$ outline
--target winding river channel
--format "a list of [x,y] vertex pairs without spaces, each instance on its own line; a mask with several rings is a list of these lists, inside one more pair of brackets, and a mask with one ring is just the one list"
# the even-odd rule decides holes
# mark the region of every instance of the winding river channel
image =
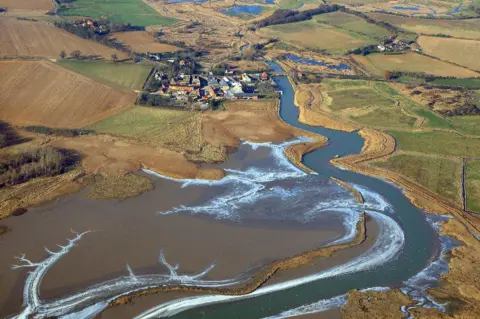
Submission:
[[[70,240],[57,249],[46,249],[47,257],[34,250],[35,242],[23,245],[28,251],[13,268],[27,268],[31,271],[15,279],[15,290],[23,289],[23,310],[12,316],[22,318],[31,315],[38,317],[63,316],[67,318],[91,318],[107,308],[107,303],[125,294],[158,286],[200,287],[218,289],[242,284],[262,264],[324,245],[347,243],[355,237],[356,225],[363,212],[368,216],[367,233],[371,239],[359,249],[325,267],[319,266],[274,277],[263,286],[249,294],[232,296],[210,293],[175,295],[148,305],[134,307],[136,318],[174,317],[179,318],[281,318],[339,308],[346,300],[345,294],[352,289],[386,289],[396,287],[413,296],[424,306],[441,307],[424,294],[424,289],[436,284],[440,273],[446,271],[446,264],[440,259],[453,242],[438,235],[434,223],[441,218],[427,215],[412,205],[399,188],[385,181],[334,167],[329,163],[332,158],[361,152],[363,140],[356,132],[349,133],[305,125],[298,121],[298,110],[294,104],[294,91],[286,76],[274,79],[282,93],[280,115],[285,122],[295,127],[325,136],[329,141],[328,145],[304,156],[304,164],[318,174],[306,174],[291,164],[283,153],[285,148],[304,139],[288,141],[280,144],[265,144],[246,143],[223,165],[228,174],[222,181],[176,180],[145,170],[156,182],[158,193],[145,194],[136,199],[114,202],[88,202],[78,194],[39,209],[37,216],[25,217],[24,223],[32,225],[29,231],[42,227],[43,219],[57,220],[53,227],[96,229],[99,234],[81,233],[70,234]],[[151,275],[157,272],[151,265],[158,245],[149,241],[156,234],[164,234],[159,262],[167,272]],[[351,193],[330,181],[330,177],[341,179],[362,193],[366,203],[359,204]],[[23,231],[19,221],[13,223],[12,241],[20,240]],[[224,246],[223,251],[230,251],[232,256],[227,257],[217,252],[208,253],[213,245]],[[100,267],[82,275],[78,269],[92,264]],[[104,312],[105,318],[118,317],[126,309],[121,308],[109,316],[110,309]],[[138,261],[138,266],[112,269],[126,262]],[[81,205],[85,215],[80,218],[71,205]],[[41,247],[60,243],[56,237],[41,243]],[[58,277],[70,283],[66,287],[54,283]],[[12,263],[12,256],[4,254],[0,262]],[[181,259],[180,267],[167,263],[172,255],[175,262]],[[194,226],[175,231],[173,226],[189,224]],[[103,232],[101,241],[87,241]],[[183,266],[191,270],[189,276],[180,272]],[[253,238],[248,243],[237,247],[244,238]],[[33,252],[38,261],[26,259]],[[0,248],[5,249],[9,243],[0,241]],[[93,212],[105,210],[103,217]],[[72,274],[83,279],[74,282]],[[40,288],[43,279],[48,288]],[[229,224],[242,223],[242,228]],[[16,228],[20,233],[15,238]],[[12,254],[19,250],[8,250]]]

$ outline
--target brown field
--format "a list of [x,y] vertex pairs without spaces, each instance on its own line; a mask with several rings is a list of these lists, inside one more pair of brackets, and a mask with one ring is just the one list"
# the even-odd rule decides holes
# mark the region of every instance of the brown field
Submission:
[[381,13],[372,13],[374,12],[366,14],[375,20],[387,22],[396,26],[414,33],[430,35],[439,34],[445,34],[453,37],[473,39],[480,39],[480,19],[454,20],[424,19],[413,18]]
[[75,128],[82,127],[110,116],[132,105],[136,98],[135,94],[117,91],[109,87],[45,61],[5,61],[0,63],[0,106],[0,118],[16,125],[42,125],[52,127],[66,127]]
[[173,52],[181,49],[172,45],[156,42],[153,37],[144,31],[135,31],[133,32],[119,32],[113,34],[113,38],[115,38],[129,47],[134,51],[140,53],[153,52],[151,53]]
[[47,11],[52,10],[53,6],[52,5],[52,1],[50,0],[0,0],[0,7],[6,7],[11,10],[12,9],[36,10],[43,10]]
[[63,49],[68,54],[75,50],[80,50],[83,55],[94,55],[110,59],[112,53],[116,53],[120,58],[126,55],[118,51],[107,47],[95,42],[83,39],[60,29],[50,24],[39,22],[18,20],[9,18],[0,18],[0,56],[9,57],[31,57],[54,58],[59,58],[59,54]]
[[439,58],[443,60],[448,61],[476,70],[480,70],[480,61],[479,57],[480,47],[480,41],[460,39],[432,37],[426,36],[422,36],[418,38],[417,42],[425,53]]
[[439,76],[451,76],[461,78],[478,77],[480,74],[469,69],[457,66],[450,63],[441,61],[420,54],[409,52],[405,54],[395,55],[373,54],[365,56],[354,56],[355,59],[366,68],[367,72],[382,77],[385,71],[400,71],[407,72],[424,73]]

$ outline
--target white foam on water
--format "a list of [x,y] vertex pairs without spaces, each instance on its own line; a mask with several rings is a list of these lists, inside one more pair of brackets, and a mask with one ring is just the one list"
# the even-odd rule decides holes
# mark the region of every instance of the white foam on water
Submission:
[[331,298],[318,301],[317,302],[301,306],[300,307],[288,310],[281,313],[273,316],[265,317],[262,319],[281,319],[293,317],[310,314],[324,312],[333,309],[339,308],[345,304],[347,300],[347,293],[342,295]]
[[379,234],[374,244],[366,252],[346,263],[318,273],[287,281],[267,286],[262,287],[249,294],[238,296],[214,295],[198,296],[179,299],[167,302],[148,310],[135,318],[139,319],[156,318],[168,317],[193,308],[215,304],[242,300],[288,289],[323,279],[368,270],[372,268],[377,267],[395,258],[401,250],[405,241],[403,232],[399,225],[391,218],[386,215],[373,211],[366,211],[377,223],[379,227]]
[[[440,237],[441,249],[439,257],[434,260],[424,269],[416,275],[404,282],[404,287],[400,288],[404,294],[408,295],[418,302],[417,305],[408,307],[404,306],[402,311],[409,314],[409,310],[421,306],[425,308],[434,308],[442,312],[445,312],[445,308],[448,303],[441,303],[434,300],[426,291],[431,288],[437,286],[442,274],[447,273],[449,269],[448,260],[448,253],[457,245],[453,239],[449,236],[441,235]],[[427,216],[427,220],[432,227],[438,232],[440,231],[439,223],[453,217],[446,215],[440,216],[430,215]]]

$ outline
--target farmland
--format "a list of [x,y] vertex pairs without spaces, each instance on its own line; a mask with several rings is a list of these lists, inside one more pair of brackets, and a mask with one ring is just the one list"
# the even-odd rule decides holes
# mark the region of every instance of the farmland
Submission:
[[0,92],[4,92],[0,96],[0,118],[16,125],[40,125],[52,127],[58,127],[79,128],[105,118],[131,106],[135,100],[135,95],[117,91],[111,88],[60,67],[50,62],[38,61],[6,61],[0,63]]
[[471,135],[475,135],[480,137],[480,116],[455,116],[450,119],[454,128],[458,131],[464,134]]
[[480,60],[478,57],[478,52],[480,52],[480,41],[469,40],[449,38],[445,38],[422,36],[418,38],[418,43],[424,52],[432,56],[464,66],[474,70],[480,70]]
[[95,42],[83,39],[44,22],[25,21],[8,18],[0,18],[0,44],[0,56],[13,57],[29,57],[58,58],[61,51],[63,50],[68,54],[75,50],[80,50],[83,55],[99,56],[105,58],[110,58],[111,54],[116,54],[121,58],[125,54]]
[[98,0],[76,0],[74,6],[71,8],[61,11],[61,15],[68,16],[83,16],[98,19],[105,17],[110,21],[117,23],[129,23],[136,26],[167,25],[173,24],[177,21],[176,19],[159,15],[155,10],[140,0],[117,0],[113,2]]
[[476,212],[480,213],[480,160],[471,160],[467,162],[465,173],[466,175],[466,181],[467,209]]
[[152,66],[129,63],[117,63],[102,61],[90,61],[68,60],[61,60],[57,63],[62,66],[71,70],[82,74],[95,80],[106,84],[118,89],[127,89],[140,90],[142,87],[151,70]]
[[319,51],[324,50],[329,52],[340,53],[348,51],[369,44],[375,43],[374,40],[364,35],[319,22],[314,16],[314,19],[300,22],[285,24],[270,26],[261,29],[257,32],[261,36],[271,38],[278,38],[284,42],[299,46],[315,51]]
[[385,168],[403,175],[413,180],[428,189],[436,193],[457,203],[461,203],[461,186],[462,164],[460,160],[424,155],[399,154],[390,157],[384,161],[374,163],[375,166]]
[[127,46],[132,50],[139,53],[145,53],[149,52],[153,53],[172,52],[180,50],[180,48],[167,44],[157,42],[151,35],[144,31],[135,31],[131,32],[125,32],[113,33],[112,38],[117,38],[117,41],[121,42]]
[[408,132],[390,131],[389,133],[395,138],[398,144],[398,150],[427,153],[460,157],[476,157],[480,152],[480,144],[477,139],[465,137],[455,133],[442,131],[434,132],[420,132],[414,133]]
[[6,7],[10,9],[8,10],[34,10],[49,11],[53,8],[51,0],[0,0],[0,7]]
[[451,76],[461,78],[478,77],[480,74],[471,70],[438,60],[419,54],[411,52],[403,54],[383,54],[377,53],[364,56],[355,56],[355,59],[365,67],[368,72],[378,76],[383,76],[385,71],[396,71],[420,73],[424,73],[439,76]]
[[350,31],[360,33],[370,37],[380,37],[380,38],[389,36],[390,34],[387,30],[381,27],[371,23],[369,23],[363,19],[354,15],[338,11],[321,15],[316,17],[317,21],[343,28]]
[[454,37],[472,39],[480,39],[480,19],[454,20],[419,19],[415,18],[392,15],[381,13],[368,13],[368,16],[378,21],[383,21],[405,30],[419,34],[433,35],[438,34],[445,34]]

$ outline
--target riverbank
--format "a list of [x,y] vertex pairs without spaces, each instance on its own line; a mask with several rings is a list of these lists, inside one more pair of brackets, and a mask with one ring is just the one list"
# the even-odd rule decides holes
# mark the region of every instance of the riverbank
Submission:
[[[243,140],[260,143],[284,141],[295,137],[308,136],[312,142],[305,142],[289,147],[286,151],[287,155],[296,165],[309,172],[308,168],[301,163],[303,155],[325,145],[327,141],[323,137],[291,127],[278,118],[278,103],[274,100],[231,102],[225,111],[210,111],[199,114],[199,122],[193,129],[187,128],[192,139],[198,140],[194,150],[187,144],[167,144],[154,145],[129,138],[104,134],[72,137],[44,136],[21,131],[33,141],[21,147],[27,148],[31,145],[39,145],[73,150],[81,154],[82,158],[78,169],[70,173],[44,178],[39,178],[11,187],[4,188],[0,193],[0,219],[10,216],[16,208],[27,209],[72,193],[92,185],[92,198],[99,199],[128,198],[152,189],[152,184],[147,178],[141,177],[132,178],[132,174],[137,174],[143,167],[172,178],[180,178],[210,180],[220,180],[226,175],[222,169],[202,167],[202,163],[217,163],[226,161],[228,154],[236,151]],[[105,188],[115,185],[115,190],[105,192]],[[171,136],[172,143],[176,140],[176,136]],[[134,178],[136,183],[128,183]]]
[[[480,285],[476,280],[476,270],[480,265],[478,253],[480,246],[480,222],[475,216],[464,211],[456,205],[399,174],[391,171],[370,166],[369,162],[384,159],[395,152],[395,140],[389,135],[373,128],[361,128],[359,133],[365,141],[362,151],[358,154],[332,159],[331,164],[355,172],[384,179],[392,182],[403,190],[408,199],[417,207],[431,213],[453,215],[455,219],[450,219],[440,225],[442,234],[450,236],[460,241],[462,245],[452,250],[449,262],[449,272],[442,276],[440,287],[429,290],[429,294],[441,301],[451,301],[455,308],[451,308],[454,317],[463,318],[479,317],[480,307],[476,306],[480,300]],[[347,306],[341,310],[344,318],[384,317],[387,305],[399,305],[396,314],[401,313],[399,307],[407,305],[400,291],[386,293],[378,292],[353,293],[349,294]],[[317,125],[350,132],[350,128],[343,127],[331,119],[325,119],[326,115],[318,112],[312,112],[309,108],[314,98],[311,90],[297,89],[298,96],[295,100],[300,112],[299,121],[309,125]],[[444,315],[433,309],[415,308],[410,312],[418,317],[442,318]],[[377,302],[369,302],[373,297]]]

